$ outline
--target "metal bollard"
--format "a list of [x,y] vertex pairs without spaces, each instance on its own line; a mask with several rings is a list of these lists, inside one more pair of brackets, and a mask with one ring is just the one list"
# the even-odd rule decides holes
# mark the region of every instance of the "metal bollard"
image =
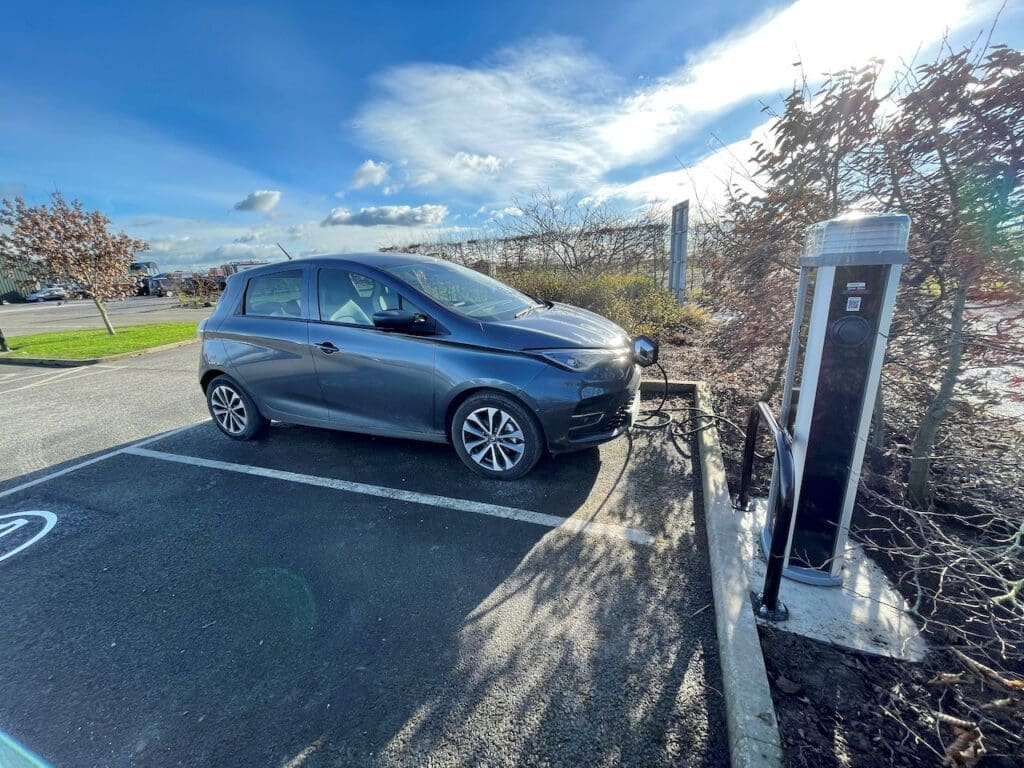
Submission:
[[785,559],[785,555],[794,513],[795,469],[792,452],[792,441],[790,435],[779,426],[767,403],[761,401],[750,411],[747,422],[738,506],[745,510],[749,503],[749,487],[752,475],[759,424],[763,422],[767,425],[773,436],[779,470],[779,493],[776,498],[776,510],[768,509],[769,515],[775,514],[770,549],[767,555],[767,567],[764,585],[760,593],[751,592],[753,606],[758,616],[771,621],[785,621],[789,615],[788,609],[778,598]]

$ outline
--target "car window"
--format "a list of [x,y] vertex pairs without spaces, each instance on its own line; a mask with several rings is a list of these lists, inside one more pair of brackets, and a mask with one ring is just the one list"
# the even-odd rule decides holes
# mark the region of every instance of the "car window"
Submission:
[[258,316],[302,318],[301,297],[302,274],[300,269],[257,276],[249,280],[245,297],[244,314]]
[[373,326],[372,315],[380,310],[403,308],[419,314],[423,314],[420,309],[403,298],[388,285],[364,275],[346,270],[329,268],[319,270],[318,280],[319,314],[321,320],[326,321],[368,326]]

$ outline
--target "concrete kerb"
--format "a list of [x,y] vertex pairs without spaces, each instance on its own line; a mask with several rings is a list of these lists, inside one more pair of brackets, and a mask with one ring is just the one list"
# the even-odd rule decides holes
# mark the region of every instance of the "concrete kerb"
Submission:
[[[710,389],[706,383],[691,381],[668,381],[668,394],[693,396],[699,426],[706,427],[697,433],[713,595],[716,615],[716,625],[725,701],[731,763],[734,768],[781,768],[784,762],[780,737],[755,619],[751,606],[741,543],[744,533],[732,505],[714,414]],[[665,386],[661,381],[643,381],[641,387],[643,393],[660,394]]]
[[195,338],[154,347],[96,358],[78,359],[42,358],[10,357],[8,353],[0,353],[0,364],[28,366],[61,367],[78,367],[103,363],[174,349],[197,343],[199,338]]

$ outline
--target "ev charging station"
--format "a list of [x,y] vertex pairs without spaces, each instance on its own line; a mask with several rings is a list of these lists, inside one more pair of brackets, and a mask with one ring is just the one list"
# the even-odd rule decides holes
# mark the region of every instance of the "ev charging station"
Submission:
[[[836,586],[842,584],[845,548],[902,266],[907,261],[910,220],[906,215],[863,215],[837,218],[810,226],[800,263],[800,273],[779,424],[763,403],[750,414],[741,501],[745,506],[758,419],[768,423],[775,435],[776,453],[766,519],[759,538],[769,565],[764,594],[755,597],[755,605],[766,618],[784,619],[788,615],[785,606],[777,604],[779,574],[811,585]],[[810,298],[805,343],[801,344],[808,294]],[[786,538],[784,547],[772,537]]]

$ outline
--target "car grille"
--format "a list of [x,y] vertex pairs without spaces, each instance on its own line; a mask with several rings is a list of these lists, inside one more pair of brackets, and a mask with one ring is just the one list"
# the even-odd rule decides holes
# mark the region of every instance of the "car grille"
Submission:
[[605,420],[605,425],[606,429],[611,430],[617,429],[625,423],[629,417],[630,405],[630,401],[626,401]]
[[[629,418],[631,399],[627,399],[616,407],[611,396],[602,396],[581,402],[576,411],[582,414],[589,414],[604,411],[601,418],[595,423],[586,426],[574,427],[569,430],[569,440],[580,440],[612,432],[623,426]],[[604,407],[594,407],[599,405]]]

